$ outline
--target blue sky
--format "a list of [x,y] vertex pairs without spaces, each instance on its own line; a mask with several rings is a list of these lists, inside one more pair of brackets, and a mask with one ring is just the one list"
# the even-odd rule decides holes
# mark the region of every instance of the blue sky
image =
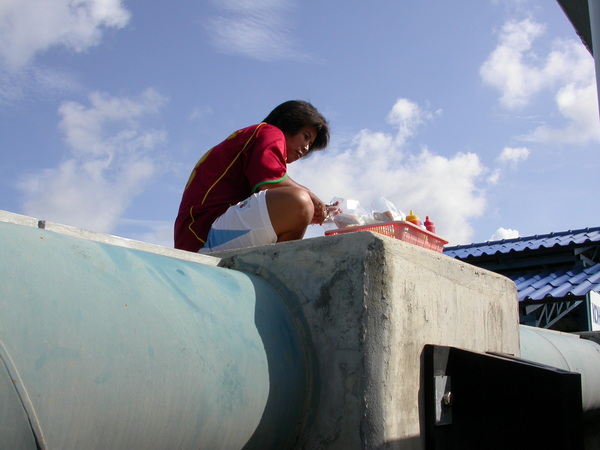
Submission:
[[[434,221],[439,235],[456,244],[600,226],[596,195],[600,190],[600,126],[593,61],[555,0],[477,0],[413,2],[383,1],[372,2],[276,0],[155,1],[131,0],[3,0],[0,4],[0,209],[46,220],[172,247],[172,226],[189,172],[203,153],[237,129],[260,121],[278,104],[291,98],[311,101],[329,120],[333,135],[328,149],[289,166],[290,175],[327,201],[335,197],[358,200],[366,210],[381,195],[407,214],[411,210]],[[323,234],[320,227],[312,228],[309,236]]]

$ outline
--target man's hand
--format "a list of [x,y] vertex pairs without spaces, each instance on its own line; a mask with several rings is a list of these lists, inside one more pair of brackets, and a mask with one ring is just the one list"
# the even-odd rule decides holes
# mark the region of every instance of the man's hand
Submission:
[[327,216],[327,205],[322,201],[313,193],[310,191],[308,191],[314,206],[314,213],[313,218],[311,223],[314,224],[322,225],[325,220]]

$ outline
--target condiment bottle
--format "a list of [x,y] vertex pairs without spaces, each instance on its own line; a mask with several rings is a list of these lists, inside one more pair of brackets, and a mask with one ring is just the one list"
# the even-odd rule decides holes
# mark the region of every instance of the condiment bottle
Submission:
[[432,233],[435,233],[435,226],[433,222],[431,221],[430,220],[428,216],[427,215],[424,223],[426,230]]
[[418,226],[422,225],[421,224],[420,218],[412,211],[414,210],[410,210],[410,214],[407,216],[406,217],[406,221],[410,222]]

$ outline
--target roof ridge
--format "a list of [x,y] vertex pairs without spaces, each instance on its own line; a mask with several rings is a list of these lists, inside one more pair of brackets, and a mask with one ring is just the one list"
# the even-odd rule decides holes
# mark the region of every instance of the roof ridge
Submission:
[[491,246],[500,245],[504,243],[524,242],[539,239],[562,236],[588,233],[597,231],[600,232],[600,226],[598,227],[589,227],[573,230],[560,231],[556,232],[551,232],[544,234],[540,234],[492,241],[488,240],[483,242],[467,244],[459,244],[455,246],[448,246],[444,247],[444,251],[449,250],[455,250],[467,248],[474,248],[484,246]]

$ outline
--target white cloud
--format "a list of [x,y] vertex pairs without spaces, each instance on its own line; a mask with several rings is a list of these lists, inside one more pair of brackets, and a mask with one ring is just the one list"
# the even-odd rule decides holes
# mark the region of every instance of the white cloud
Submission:
[[420,108],[419,105],[407,99],[398,99],[387,117],[387,121],[398,128],[398,132],[396,136],[396,143],[398,146],[402,146],[408,138],[412,137],[416,132],[418,128],[433,117],[431,113]]
[[496,88],[500,93],[500,103],[508,109],[523,108],[530,104],[534,96],[542,91],[549,91],[555,94],[557,110],[566,121],[566,125],[559,128],[542,125],[521,139],[532,142],[563,144],[581,144],[600,141],[600,127],[598,123],[598,110],[593,59],[581,43],[571,40],[556,40],[551,43],[551,51],[545,56],[539,56],[534,46],[535,41],[544,33],[545,27],[529,18],[521,21],[509,20],[502,28],[497,46],[480,68],[480,74],[484,82]]
[[502,173],[502,170],[498,168],[495,168],[487,178],[487,180],[488,184],[492,185],[496,185],[499,181],[501,177]]
[[556,40],[552,42],[552,50],[544,58],[535,51],[534,42],[546,31],[544,26],[530,19],[520,21],[510,20],[502,27],[497,46],[480,68],[480,74],[484,82],[497,89],[501,94],[500,101],[503,106],[510,109],[522,107],[528,104],[532,97],[544,89],[550,89],[573,82],[588,85],[594,78],[593,59],[581,43],[571,40]]
[[198,107],[194,107],[188,116],[189,121],[203,121],[208,115],[212,114],[213,111],[211,107],[207,106],[202,106]]
[[531,48],[533,41],[543,33],[545,27],[535,22],[528,19],[518,22],[511,20],[502,27],[498,45],[483,64],[480,69],[480,75],[486,83],[498,89],[501,93],[500,102],[508,108],[512,108],[522,106],[528,102],[529,97],[541,89],[544,83],[541,71],[528,65],[525,61]]
[[145,242],[153,243],[159,245],[170,248],[174,248],[174,243],[173,222],[158,222],[156,223],[149,224],[148,229],[152,230],[141,235],[138,240]]
[[68,72],[32,64],[36,55],[52,47],[61,46],[76,52],[82,52],[99,43],[106,28],[120,29],[129,22],[130,14],[122,5],[122,0],[1,0],[0,5],[0,104],[10,104],[25,97],[42,98],[75,91],[80,88],[77,78]]
[[119,220],[119,224],[124,228],[128,230],[128,235],[133,239],[166,247],[173,248],[174,244],[173,225],[173,221],[150,220],[146,220],[123,218]]
[[567,120],[566,126],[559,128],[555,128],[545,125],[538,127],[528,135],[522,138],[527,141],[545,143],[550,142],[564,144],[585,144],[593,142],[600,142],[600,127],[598,109],[598,103],[595,83],[591,83],[586,86],[579,86],[575,83],[570,83],[559,90],[555,98],[559,111]]
[[58,110],[62,118],[60,125],[70,149],[70,157],[56,167],[22,177],[18,187],[25,197],[22,208],[24,214],[108,234],[114,229],[119,218],[145,184],[159,169],[157,158],[151,151],[166,140],[165,132],[145,128],[138,122],[147,115],[157,113],[166,100],[152,89],[148,89],[137,99],[119,98],[97,93],[90,94],[90,107],[74,102],[64,102]]
[[499,181],[506,169],[512,170],[516,170],[518,165],[529,158],[530,150],[525,147],[505,147],[496,159],[498,166],[492,170],[491,174],[486,178],[489,185],[496,185]]
[[370,209],[371,202],[382,196],[393,202],[397,208],[407,213],[412,209],[424,220],[427,215],[436,223],[437,233],[454,243],[470,242],[473,232],[470,220],[481,216],[486,206],[484,193],[478,186],[485,169],[477,155],[470,153],[458,153],[449,158],[434,154],[426,148],[415,154],[410,153],[406,147],[406,138],[415,132],[409,124],[425,124],[433,115],[406,99],[399,99],[387,118],[394,117],[391,121],[396,127],[396,134],[362,130],[356,135],[349,148],[344,150],[332,149],[317,153],[302,162],[290,165],[289,170],[292,177],[312,190],[326,202],[335,197],[359,200],[364,209]]
[[[156,114],[165,103],[166,99],[153,89],[146,89],[138,99],[112,97],[108,95],[95,92],[89,96],[91,106],[88,108],[76,102],[65,102],[59,107],[59,112],[62,117],[60,126],[65,133],[66,140],[74,153],[81,156],[112,157],[115,152],[132,145],[139,148],[147,148],[153,146],[154,135],[146,133],[139,134],[133,131],[137,128],[135,122],[139,117],[149,114]],[[108,138],[104,136],[104,130],[109,124],[122,122],[129,126],[118,133]]]
[[511,229],[506,229],[502,227],[501,227],[491,236],[490,241],[494,241],[506,239],[511,239],[520,237],[519,231]]
[[10,71],[21,69],[29,63],[37,53],[54,46],[62,46],[77,52],[81,52],[99,43],[105,28],[122,28],[129,22],[130,14],[122,5],[122,0],[3,0],[0,4],[0,64]]
[[210,38],[216,50],[229,54],[243,55],[261,61],[287,60],[292,59],[306,58],[306,54],[297,49],[288,27],[289,20],[287,16],[292,4],[289,0],[261,0],[257,1],[249,0],[222,0],[214,3],[225,13],[207,20],[207,30]]
[[515,148],[511,147],[505,147],[502,151],[498,158],[499,162],[504,165],[508,165],[515,168],[517,164],[529,158],[530,152],[528,148],[524,147],[519,147]]
[[47,68],[31,66],[16,72],[12,72],[0,70],[0,105],[10,105],[26,96],[30,99],[45,99],[49,97],[55,97],[80,90],[80,84],[76,76],[68,72],[51,68]]

